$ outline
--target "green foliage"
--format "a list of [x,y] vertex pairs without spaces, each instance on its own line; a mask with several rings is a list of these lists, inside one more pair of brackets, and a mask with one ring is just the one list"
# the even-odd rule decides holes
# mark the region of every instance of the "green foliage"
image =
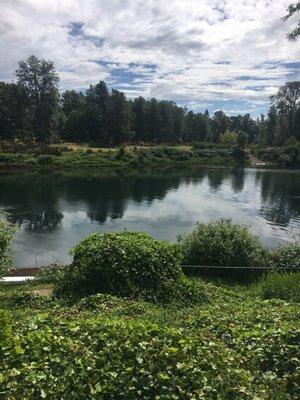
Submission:
[[262,251],[261,245],[257,237],[251,234],[247,228],[234,223],[229,220],[223,219],[217,221],[208,223],[198,223],[195,229],[191,234],[179,238],[181,247],[183,254],[183,264],[190,265],[219,266],[232,266],[249,267],[257,265],[259,259]]
[[269,273],[259,282],[258,286],[258,290],[261,296],[265,299],[275,298],[284,300],[300,302],[300,272],[291,272],[289,273]]
[[271,268],[291,268],[300,269],[300,243],[290,243],[292,244],[283,245],[279,246],[273,250],[268,252],[268,266]]
[[0,219],[0,277],[11,268],[12,264],[11,253],[11,242],[13,238],[15,231],[15,227],[6,221]]
[[248,144],[249,140],[248,135],[247,133],[243,131],[239,131],[237,135],[237,142],[239,146],[243,148]]
[[298,376],[300,352],[299,308],[297,304],[279,300],[261,300],[243,288],[232,289],[203,283],[199,280],[198,284],[215,294],[213,303],[189,308],[182,306],[160,306],[141,301],[123,299],[104,294],[98,294],[84,298],[69,306],[64,302],[55,300],[44,302],[34,300],[13,305],[12,299],[17,296],[15,289],[12,293],[5,285],[0,286],[0,300],[5,312],[0,311],[0,340],[0,366],[1,394],[2,398],[29,399],[133,399],[179,399],[251,400],[255,399],[270,400],[295,400],[299,398]]
[[49,155],[40,155],[37,160],[38,164],[43,165],[48,165],[52,164],[54,160],[53,156]]
[[237,135],[234,131],[230,131],[228,128],[224,133],[225,134],[221,134],[219,139],[220,143],[224,144],[225,145],[232,145],[236,144],[237,140]]
[[96,293],[106,293],[126,297],[152,297],[164,292],[166,286],[182,277],[181,269],[179,265],[180,257],[177,246],[165,242],[152,239],[148,234],[131,232],[113,233],[93,234],[85,239],[72,250],[73,260],[71,267],[67,269],[65,276],[57,288],[57,294],[75,295],[81,296]]
[[11,319],[8,313],[5,311],[1,309],[0,310],[0,356],[1,354],[1,347],[5,344],[6,344],[12,333],[11,326]]
[[35,277],[35,281],[39,283],[57,283],[59,282],[63,279],[66,269],[67,268],[55,263],[49,266],[40,268],[38,272]]

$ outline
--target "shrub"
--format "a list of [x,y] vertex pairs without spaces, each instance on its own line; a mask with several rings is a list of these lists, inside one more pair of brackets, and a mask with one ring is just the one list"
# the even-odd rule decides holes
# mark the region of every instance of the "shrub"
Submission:
[[239,146],[243,148],[248,144],[249,138],[247,133],[243,131],[239,131],[237,135],[237,139],[238,145]]
[[291,243],[291,244],[279,246],[272,251],[268,252],[268,258],[267,262],[269,263],[269,268],[291,268],[300,269],[300,243]]
[[236,144],[237,140],[237,135],[234,131],[230,131],[228,128],[222,135],[221,133],[219,140],[221,144],[228,145],[232,145]]
[[231,222],[231,220],[222,219],[217,221],[209,223],[197,223],[196,229],[190,234],[179,238],[183,255],[183,263],[188,265],[219,266],[231,266],[250,267],[256,265],[261,255],[262,249],[258,238],[249,232],[247,228]]
[[11,243],[13,236],[15,232],[15,227],[6,221],[2,220],[0,220],[0,279],[3,274],[9,270],[12,265],[11,250]]
[[235,148],[234,146],[233,152],[232,154],[235,160],[239,162],[245,162],[248,157],[248,156],[244,149],[238,146],[236,146]]
[[38,164],[43,165],[48,165],[53,163],[54,159],[52,155],[45,154],[43,155],[38,156],[37,162],[38,160]]
[[66,270],[66,267],[56,264],[52,264],[52,265],[45,267],[43,267],[40,269],[35,277],[35,281],[39,282],[40,283],[56,283],[60,282],[63,278]]
[[[11,320],[9,316],[5,310],[0,309],[0,342],[1,346],[7,342],[11,334]],[[0,348],[0,355],[1,353],[1,347]]]
[[124,159],[125,155],[126,157],[126,152],[125,147],[121,146],[123,147],[119,147],[115,157],[117,161],[118,160]]
[[177,280],[183,275],[179,265],[180,255],[177,246],[163,241],[154,240],[146,233],[124,232],[122,233],[111,233],[93,234],[85,239],[72,250],[73,260],[71,267],[67,270],[63,280],[57,286],[56,293],[60,295],[64,294],[80,296],[97,293],[105,293],[125,297],[148,297],[163,292],[168,284]]
[[300,302],[300,272],[292,272],[288,273],[269,273],[259,282],[258,286],[258,290],[261,296],[265,299],[275,298],[284,300],[295,301]]

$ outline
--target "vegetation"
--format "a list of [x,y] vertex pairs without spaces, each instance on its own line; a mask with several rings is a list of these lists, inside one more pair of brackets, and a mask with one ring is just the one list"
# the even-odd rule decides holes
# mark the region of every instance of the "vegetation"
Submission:
[[[289,6],[287,12],[288,10],[288,14],[282,19],[285,21],[286,21],[294,15],[294,14],[299,13],[300,9],[300,2],[298,1],[297,3],[291,4]],[[296,27],[296,28],[292,29],[294,30],[288,34],[288,36],[289,40],[294,41],[296,41],[300,34],[300,22],[298,19],[298,23]]]
[[298,167],[300,163],[300,145],[292,140],[285,146],[279,147],[268,147],[268,148],[260,146],[252,146],[251,153],[257,157],[261,160],[267,163],[281,167]]
[[278,273],[271,273],[266,275],[257,286],[259,294],[265,299],[275,298],[289,301],[293,301],[300,302],[300,272],[294,273],[295,272],[285,273],[286,274]]
[[258,238],[250,233],[247,228],[232,222],[231,220],[222,219],[217,221],[208,223],[198,223],[194,231],[190,234],[179,238],[183,255],[183,264],[190,265],[217,266],[227,266],[250,267],[257,266],[261,257],[262,251],[262,247]]
[[[159,101],[154,98],[147,100],[141,97],[128,101],[123,93],[113,89],[110,93],[104,81],[89,87],[84,93],[68,90],[60,95],[58,91],[59,77],[52,62],[38,59],[32,55],[26,60],[20,62],[16,71],[17,83],[0,83],[0,139],[5,140],[19,139],[23,142],[30,141],[44,142],[71,141],[81,143],[93,143],[99,146],[118,146],[125,143],[132,143],[136,144],[147,143],[157,144],[166,143],[170,144],[206,141],[244,147],[248,144],[258,143],[264,146],[276,146],[283,145],[292,137],[299,141],[300,107],[299,109],[300,81],[289,82],[280,88],[275,96],[271,96],[271,106],[267,117],[263,116],[257,120],[252,119],[250,114],[231,116],[227,116],[221,109],[210,116],[207,110],[203,113],[195,113],[168,101]],[[43,157],[40,162],[46,162]]]
[[11,252],[11,246],[10,248],[11,243],[15,230],[13,226],[6,221],[2,219],[0,219],[0,280],[4,273],[8,271],[12,265]]
[[3,309],[0,320],[0,343],[1,397],[6,398],[42,399],[47,398],[82,399],[130,399],[134,398],[153,399],[266,399],[296,399],[300,395],[297,380],[299,364],[299,304],[278,300],[263,300],[254,296],[252,289],[217,286],[197,280],[207,292],[209,303],[188,307],[175,305],[162,306],[100,294],[86,297],[69,305],[57,299],[45,298],[34,294],[48,287],[30,283],[17,288],[2,284],[0,288],[0,305]]
[[80,147],[72,151],[72,147],[53,145],[25,145],[18,142],[12,143],[2,142],[0,145],[0,166],[7,167],[45,168],[50,169],[63,167],[64,169],[69,168],[78,168],[110,166],[122,166],[126,165],[130,167],[159,165],[196,164],[213,164],[232,165],[247,161],[248,156],[243,149],[236,155],[233,148],[223,147],[204,148],[200,149],[189,146],[182,146],[130,147],[110,148]]
[[[54,398],[73,399],[202,399],[236,399],[291,400],[299,398],[300,390],[298,385],[300,328],[299,323],[299,272],[266,275],[259,282],[249,286],[227,286],[184,276],[179,266],[183,252],[186,258],[194,254],[212,264],[220,262],[250,267],[262,250],[258,240],[244,228],[224,219],[210,224],[199,224],[194,232],[175,245],[152,239],[148,234],[131,232],[95,234],[85,239],[72,250],[74,260],[72,265],[64,270],[54,265],[42,271],[35,280],[16,287],[8,284],[0,284],[0,368],[1,396],[5,399],[17,398],[32,399]],[[299,246],[295,244],[265,253],[265,259],[270,256],[272,267],[283,261],[287,253],[286,265],[298,267]],[[55,282],[54,295],[50,295],[54,286],[48,283]]]
[[268,256],[268,264],[270,268],[282,268],[300,269],[300,246],[299,242],[280,246],[276,248],[272,251],[269,251]]
[[63,293],[71,295],[85,295],[97,293],[106,293],[125,297],[152,296],[165,292],[167,285],[172,284],[182,278],[182,274],[180,266],[180,255],[177,247],[166,242],[162,242],[152,239],[148,234],[131,232],[111,233],[93,234],[85,239],[72,250],[73,260],[71,265],[58,288],[58,293]]

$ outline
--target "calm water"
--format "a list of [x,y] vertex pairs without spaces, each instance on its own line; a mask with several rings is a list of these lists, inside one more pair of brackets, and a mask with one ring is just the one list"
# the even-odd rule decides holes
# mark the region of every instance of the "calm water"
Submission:
[[148,232],[157,238],[175,241],[178,234],[191,232],[197,221],[209,221],[224,217],[231,218],[239,223],[249,225],[251,231],[259,236],[266,247],[300,238],[300,171],[257,170],[253,169],[235,170],[212,168],[185,169],[181,168],[135,172],[114,171],[88,173],[77,175],[68,174],[20,173],[0,174],[0,207],[11,221],[17,223],[19,228],[14,244],[14,257],[16,266],[46,265],[54,261],[69,262],[68,250],[76,243],[89,234],[96,231],[117,231],[126,229]]

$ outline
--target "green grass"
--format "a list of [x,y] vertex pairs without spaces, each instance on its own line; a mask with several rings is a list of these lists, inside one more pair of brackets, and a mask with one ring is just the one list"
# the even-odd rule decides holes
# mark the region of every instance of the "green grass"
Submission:
[[274,299],[264,300],[258,292],[249,287],[218,285],[197,280],[205,292],[208,302],[191,307],[174,305],[161,306],[143,301],[128,300],[101,294],[90,296],[69,304],[64,301],[35,295],[53,287],[46,284],[29,283],[17,286],[0,283],[0,308],[5,310],[0,323],[1,348],[0,353],[0,383],[1,399],[31,399],[52,398],[75,399],[206,399],[299,399],[299,388],[296,377],[299,372],[300,311],[299,304],[292,301]]

